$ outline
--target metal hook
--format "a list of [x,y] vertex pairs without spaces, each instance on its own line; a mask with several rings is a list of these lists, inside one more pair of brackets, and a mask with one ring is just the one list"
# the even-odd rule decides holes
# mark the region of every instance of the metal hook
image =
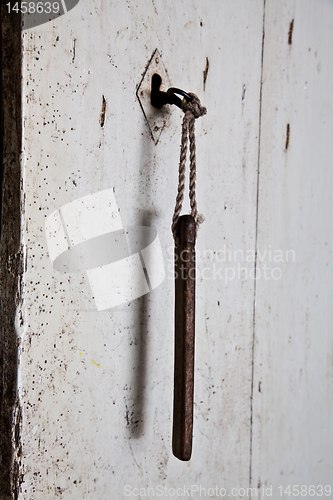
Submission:
[[180,89],[174,87],[170,88],[165,92],[159,90],[162,82],[161,76],[156,73],[152,76],[151,93],[151,102],[152,106],[160,109],[166,104],[173,104],[182,109],[182,102],[180,98],[176,94],[183,96],[188,102],[191,102],[193,98],[187,93]]

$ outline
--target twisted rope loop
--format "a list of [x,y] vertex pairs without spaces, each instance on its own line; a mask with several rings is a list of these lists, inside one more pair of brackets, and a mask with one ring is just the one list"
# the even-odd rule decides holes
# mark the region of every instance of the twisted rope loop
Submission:
[[172,231],[176,245],[178,246],[177,231],[177,224],[180,214],[184,197],[185,185],[185,174],[188,137],[190,141],[190,169],[189,192],[191,210],[191,214],[195,221],[197,232],[199,224],[202,222],[197,210],[196,193],[196,156],[195,133],[195,120],[207,112],[206,108],[202,106],[198,97],[194,93],[188,94],[192,97],[192,101],[188,102],[184,99],[182,103],[182,110],[184,111],[184,115],[182,125],[182,131],[181,146],[179,168],[179,177],[178,190],[172,222]]

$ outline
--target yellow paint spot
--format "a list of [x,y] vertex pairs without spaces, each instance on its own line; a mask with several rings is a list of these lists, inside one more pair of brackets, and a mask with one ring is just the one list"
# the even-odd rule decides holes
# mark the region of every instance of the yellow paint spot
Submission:
[[101,365],[96,363],[93,361],[91,361],[91,364],[97,366],[97,368],[101,368]]

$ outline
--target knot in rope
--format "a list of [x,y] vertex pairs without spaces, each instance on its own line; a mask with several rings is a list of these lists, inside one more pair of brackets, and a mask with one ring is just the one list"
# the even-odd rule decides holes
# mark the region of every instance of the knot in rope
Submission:
[[195,94],[191,93],[188,94],[193,98],[191,102],[186,101],[186,99],[183,99],[182,104],[182,109],[184,113],[189,112],[191,112],[195,119],[200,118],[198,117],[202,116],[207,113],[207,109],[203,106],[201,104],[199,99]]
[[184,99],[182,102],[182,110],[184,111],[184,115],[182,125],[182,133],[180,157],[179,168],[179,177],[178,190],[174,212],[172,223],[172,230],[176,246],[179,245],[177,234],[177,224],[180,214],[184,197],[185,185],[185,172],[188,138],[190,143],[190,167],[189,190],[189,194],[191,210],[191,214],[195,221],[197,231],[200,223],[203,221],[203,217],[199,215],[197,211],[196,192],[196,157],[195,134],[195,120],[208,112],[205,107],[201,105],[199,98],[194,93],[188,93],[192,98],[192,102],[189,102]]

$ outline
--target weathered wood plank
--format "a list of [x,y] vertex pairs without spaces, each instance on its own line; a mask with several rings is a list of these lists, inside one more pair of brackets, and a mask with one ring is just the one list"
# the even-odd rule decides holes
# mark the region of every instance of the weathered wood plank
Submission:
[[[21,472],[25,475],[20,498],[37,500],[57,497],[87,499],[123,497],[125,487],[180,487],[196,484],[206,488],[218,486],[228,489],[248,486],[250,455],[250,410],[252,365],[253,263],[238,256],[254,250],[255,236],[259,107],[263,5],[261,0],[225,2],[175,2],[168,0],[114,2],[81,0],[71,12],[52,22],[23,32],[23,152],[21,164],[25,204],[21,222],[24,248],[24,305],[16,312],[22,316],[22,323],[17,325],[20,338],[19,390],[23,416],[22,441],[23,452]],[[181,111],[174,110],[156,147],[136,97],[136,87],[155,47],[159,49],[173,85],[198,94],[209,113],[197,123],[197,196],[199,210],[206,218],[197,238],[197,340],[193,454],[190,462],[180,465],[171,452],[173,364],[173,240],[170,228],[176,193]],[[165,259],[166,280],[149,295],[98,313],[86,272],[62,274],[52,267],[44,224],[52,212],[58,233],[70,247],[79,214],[64,222],[62,206],[108,188],[114,195],[123,225],[156,227]],[[94,231],[94,222],[81,229]],[[95,224],[103,225],[101,216]]]
[[[332,137],[333,129],[333,62],[331,48],[333,44],[333,3],[324,0],[266,2],[265,42],[262,103],[258,230],[258,252],[263,256],[266,250],[266,257],[261,260],[258,253],[258,270],[262,276],[257,280],[253,417],[253,454],[252,485],[274,485],[275,491],[274,498],[290,498],[286,492],[279,496],[277,486],[300,485],[332,485],[333,428],[332,369],[332,304],[333,286],[332,257],[333,235],[332,227],[333,149]],[[270,268],[266,280],[264,266]],[[304,490],[306,499],[310,497],[309,491]]]
[[17,324],[20,320],[18,315],[22,299],[21,290],[23,267],[23,258],[21,242],[21,211],[22,207],[21,176],[21,167],[20,158],[22,146],[22,107],[21,64],[22,58],[20,33],[13,33],[9,20],[3,14],[4,4],[0,6],[1,39],[1,67],[0,154],[0,191],[1,226],[0,255],[0,294],[1,298],[0,307],[0,499],[7,500],[18,493],[21,481],[20,464],[21,453],[20,432],[21,415],[17,392],[18,347]]

